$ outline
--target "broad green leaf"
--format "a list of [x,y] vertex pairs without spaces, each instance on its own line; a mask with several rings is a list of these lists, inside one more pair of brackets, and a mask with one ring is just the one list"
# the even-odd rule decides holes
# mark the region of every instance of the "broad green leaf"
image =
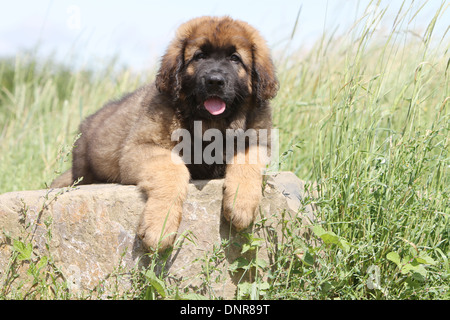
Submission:
[[324,282],[321,287],[322,291],[325,293],[329,291],[333,288],[332,284],[329,282]]
[[316,236],[320,237],[325,233],[327,232],[321,227],[322,226],[317,225],[313,227],[312,230]]
[[387,259],[395,263],[399,268],[401,267],[400,256],[399,257],[398,253],[394,252],[391,252],[386,255],[386,257]]
[[253,300],[259,299],[261,295],[265,295],[267,290],[270,288],[270,284],[266,282],[259,283],[255,282],[251,283],[245,282],[238,284],[239,294],[239,296],[243,297],[249,294],[249,298]]
[[425,281],[427,273],[427,272],[423,265],[418,265],[414,271],[412,275],[413,278],[419,281]]
[[19,253],[18,258],[19,261],[28,260],[32,259],[31,258],[32,252],[32,245],[33,244],[29,243],[25,245],[23,242],[16,240],[14,240],[13,243],[13,248]]
[[413,260],[413,257],[412,257],[408,255],[407,255],[403,257],[402,257],[401,261],[401,265],[405,265],[409,263]]
[[238,284],[238,292],[239,296],[244,297],[242,296],[249,295],[251,292],[252,288],[252,284],[247,282],[243,282],[243,283]]
[[338,236],[332,232],[327,232],[323,234],[322,233],[321,237],[323,241],[327,244],[334,244],[338,245],[340,244]]
[[253,238],[250,245],[253,247],[258,247],[262,244],[260,243],[263,243],[264,239],[260,238]]
[[266,261],[262,259],[256,258],[255,263],[257,266],[263,269],[267,267],[267,261]]
[[244,245],[243,243],[241,254],[243,254],[248,251],[252,249],[252,248],[249,244],[245,243]]
[[434,265],[437,263],[434,260],[425,253],[423,252],[422,251],[419,255],[419,257],[416,257],[416,261],[419,263],[424,264]]
[[401,272],[402,274],[406,274],[409,273],[409,272],[414,270],[415,268],[414,266],[408,263],[408,264],[403,265],[402,269],[401,267]]
[[314,257],[308,252],[306,252],[303,257],[302,261],[308,265],[312,266],[314,263]]
[[247,269],[249,265],[249,261],[242,257],[238,257],[233,263],[232,262],[228,268],[231,273],[232,271],[232,273],[239,269]]
[[321,238],[324,242],[326,244],[331,245],[329,244],[334,244],[338,246],[346,252],[350,249],[350,247],[347,241],[338,236],[332,231],[326,231],[320,226],[314,226],[312,229],[315,235]]
[[47,266],[48,260],[49,259],[45,256],[43,256],[39,261],[37,264],[37,267],[39,270],[46,266]]
[[30,243],[29,242],[26,246],[25,251],[23,253],[23,259],[26,260],[30,260],[32,255],[32,244]]
[[23,253],[25,249],[25,244],[22,242],[18,240],[13,240],[13,248],[19,253]]
[[261,291],[268,290],[270,288],[270,284],[266,282],[261,283],[259,284],[259,288]]
[[157,278],[157,277],[153,271],[149,270],[144,274],[149,281],[152,287],[164,298],[166,295],[165,286],[164,282]]
[[339,246],[344,252],[348,252],[350,248],[350,247],[347,241],[341,238],[340,240],[339,238]]
[[[426,276],[427,272],[423,265],[421,264],[416,264],[408,263],[403,266],[401,272],[403,274],[407,274],[410,272],[416,273],[421,275],[424,279]],[[419,277],[418,277],[414,277],[418,280],[422,279]]]
[[318,226],[314,226],[312,229],[316,236],[320,237],[326,244],[338,244],[339,237],[333,232],[331,231],[325,231],[321,226],[317,225]]

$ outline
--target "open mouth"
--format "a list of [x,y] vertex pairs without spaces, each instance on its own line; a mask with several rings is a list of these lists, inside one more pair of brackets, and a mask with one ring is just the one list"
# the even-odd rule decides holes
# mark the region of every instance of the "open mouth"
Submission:
[[208,99],[204,102],[204,106],[205,108],[210,114],[215,115],[219,115],[223,113],[225,111],[226,107],[226,103],[221,99],[217,97],[213,97]]

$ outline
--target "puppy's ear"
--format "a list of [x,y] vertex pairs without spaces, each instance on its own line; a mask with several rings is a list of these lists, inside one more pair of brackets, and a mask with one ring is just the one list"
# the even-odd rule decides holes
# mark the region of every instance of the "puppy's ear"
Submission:
[[179,93],[181,89],[181,77],[180,73],[183,67],[184,63],[184,46],[183,42],[176,39],[169,46],[165,54],[162,58],[160,68],[156,76],[155,84],[158,90],[162,93],[166,93],[170,95],[176,99],[179,97]]
[[252,49],[253,57],[253,61],[252,80],[253,86],[252,90],[258,101],[264,101],[269,100],[275,97],[278,91],[279,87],[279,83],[275,73],[275,68],[270,55],[269,49],[261,41],[259,45],[255,43]]

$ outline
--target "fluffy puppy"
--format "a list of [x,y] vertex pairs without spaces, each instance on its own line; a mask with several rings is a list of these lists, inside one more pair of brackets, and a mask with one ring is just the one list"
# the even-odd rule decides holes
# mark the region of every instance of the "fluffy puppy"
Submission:
[[[173,244],[181,218],[183,202],[186,198],[189,180],[224,178],[223,214],[239,230],[248,227],[254,220],[261,195],[263,161],[258,157],[257,161],[250,161],[251,154],[261,148],[260,130],[271,131],[271,111],[269,102],[277,93],[278,83],[268,47],[258,31],[243,21],[234,20],[229,17],[202,17],[191,20],[180,26],[162,59],[159,71],[154,82],[126,95],[118,101],[111,101],[80,124],[81,137],[75,143],[72,168],[52,182],[52,188],[68,186],[82,176],[82,184],[107,182],[138,185],[148,198],[137,232],[147,246],[160,251]],[[199,150],[195,146],[195,133],[201,136],[209,129],[214,129],[222,134],[222,149],[215,149],[214,159],[222,159],[223,161],[206,161],[202,157],[198,160]],[[244,147],[230,154],[225,148],[228,132],[245,132],[250,129],[256,132],[257,143],[250,143],[248,137]],[[191,134],[190,148],[177,155],[172,151],[181,140],[173,139],[173,133],[181,129]],[[270,135],[264,142],[264,148],[270,149]],[[202,153],[208,144],[202,140],[200,144]]]

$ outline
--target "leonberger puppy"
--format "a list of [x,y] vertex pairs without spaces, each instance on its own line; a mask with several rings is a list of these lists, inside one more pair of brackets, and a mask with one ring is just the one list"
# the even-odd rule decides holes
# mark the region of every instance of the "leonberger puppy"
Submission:
[[[276,95],[279,87],[270,53],[265,41],[257,30],[245,22],[226,17],[201,17],[188,21],[180,26],[161,61],[161,65],[154,82],[126,95],[119,100],[110,102],[94,114],[85,119],[80,126],[81,135],[74,145],[72,168],[53,181],[52,188],[69,186],[82,177],[81,184],[104,183],[115,183],[137,185],[148,197],[137,231],[138,235],[149,249],[162,250],[173,245],[182,216],[182,209],[190,179],[209,179],[224,178],[223,215],[238,231],[247,228],[254,220],[262,194],[262,169],[266,166],[262,161],[250,162],[248,154],[260,145],[246,142],[244,150],[237,150],[229,157],[224,149],[221,155],[226,161],[211,162],[186,161],[182,154],[174,156],[172,151],[179,141],[172,139],[172,134],[181,128],[194,135],[194,123],[201,124],[202,133],[212,128],[222,133],[225,141],[227,130],[270,130],[272,125],[269,101]],[[245,161],[236,161],[240,153]],[[192,146],[192,156],[199,152]],[[203,141],[201,145],[202,151],[207,144]],[[270,138],[267,142],[270,150]]]

